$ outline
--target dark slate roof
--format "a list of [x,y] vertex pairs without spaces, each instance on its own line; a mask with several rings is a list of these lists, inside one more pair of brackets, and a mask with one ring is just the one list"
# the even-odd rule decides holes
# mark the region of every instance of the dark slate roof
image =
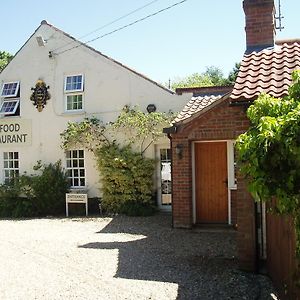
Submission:
[[300,40],[291,40],[287,41],[277,42],[274,48],[264,50],[244,55],[238,75],[232,92],[230,98],[232,102],[254,100],[262,92],[267,93],[274,97],[282,97],[288,94],[288,88],[291,83],[291,74],[293,70],[300,69]]
[[173,122],[173,124],[186,120],[190,118],[196,114],[200,112],[222,98],[226,94],[232,90],[232,86],[225,86],[223,87],[214,87],[192,88],[188,88],[194,91],[193,92],[194,96],[190,99],[183,109],[177,116]]

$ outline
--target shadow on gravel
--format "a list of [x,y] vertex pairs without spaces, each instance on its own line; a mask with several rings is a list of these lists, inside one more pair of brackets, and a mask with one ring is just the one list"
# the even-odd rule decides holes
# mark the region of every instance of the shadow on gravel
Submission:
[[[271,285],[267,279],[260,280],[258,275],[242,272],[237,269],[236,252],[236,231],[212,232],[202,232],[195,230],[185,230],[171,229],[171,216],[161,215],[152,217],[128,217],[120,216],[116,217],[102,230],[97,234],[118,233],[147,236],[143,239],[127,242],[112,242],[108,243],[94,242],[79,246],[80,248],[97,249],[119,249],[118,267],[115,277],[120,278],[178,283],[178,294],[177,299],[270,299]],[[261,289],[261,281],[266,285]]]

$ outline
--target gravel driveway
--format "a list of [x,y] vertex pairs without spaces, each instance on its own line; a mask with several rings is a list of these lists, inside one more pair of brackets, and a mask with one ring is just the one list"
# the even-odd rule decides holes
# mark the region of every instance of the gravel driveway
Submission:
[[176,230],[171,228],[171,218],[167,215],[159,215],[152,217],[140,218],[119,216],[112,218],[37,219],[17,221],[0,220],[1,237],[0,248],[0,299],[140,299],[271,299],[272,285],[266,277],[241,272],[237,268],[234,231],[221,231],[217,232],[198,230]]

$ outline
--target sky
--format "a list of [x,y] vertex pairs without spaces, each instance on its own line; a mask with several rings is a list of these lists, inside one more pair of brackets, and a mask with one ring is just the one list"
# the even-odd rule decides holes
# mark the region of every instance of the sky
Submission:
[[[88,44],[110,57],[160,83],[164,83],[196,73],[204,72],[207,66],[215,66],[221,69],[226,77],[236,62],[240,61],[245,50],[245,20],[241,0],[186,0],[185,2],[136,24]],[[179,2],[180,0],[88,0],[83,1],[59,0],[44,1],[30,0],[23,1],[17,0],[1,1],[0,8],[1,13],[0,24],[0,50],[15,54],[22,46],[44,19],[51,24],[83,42],[97,37]],[[300,6],[300,0],[281,0],[282,24],[284,28],[281,32],[277,31],[276,39],[300,38],[299,16]],[[144,8],[84,38],[83,36],[143,6]],[[278,11],[278,0],[274,0]]]

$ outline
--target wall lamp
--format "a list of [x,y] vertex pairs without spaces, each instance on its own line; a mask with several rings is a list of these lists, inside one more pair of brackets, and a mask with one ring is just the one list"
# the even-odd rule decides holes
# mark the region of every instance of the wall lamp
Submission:
[[183,155],[183,151],[184,145],[182,144],[177,144],[175,148],[175,152],[178,158],[181,159]]
[[155,104],[149,104],[147,107],[147,112],[150,113],[155,112],[156,111],[156,107]]

